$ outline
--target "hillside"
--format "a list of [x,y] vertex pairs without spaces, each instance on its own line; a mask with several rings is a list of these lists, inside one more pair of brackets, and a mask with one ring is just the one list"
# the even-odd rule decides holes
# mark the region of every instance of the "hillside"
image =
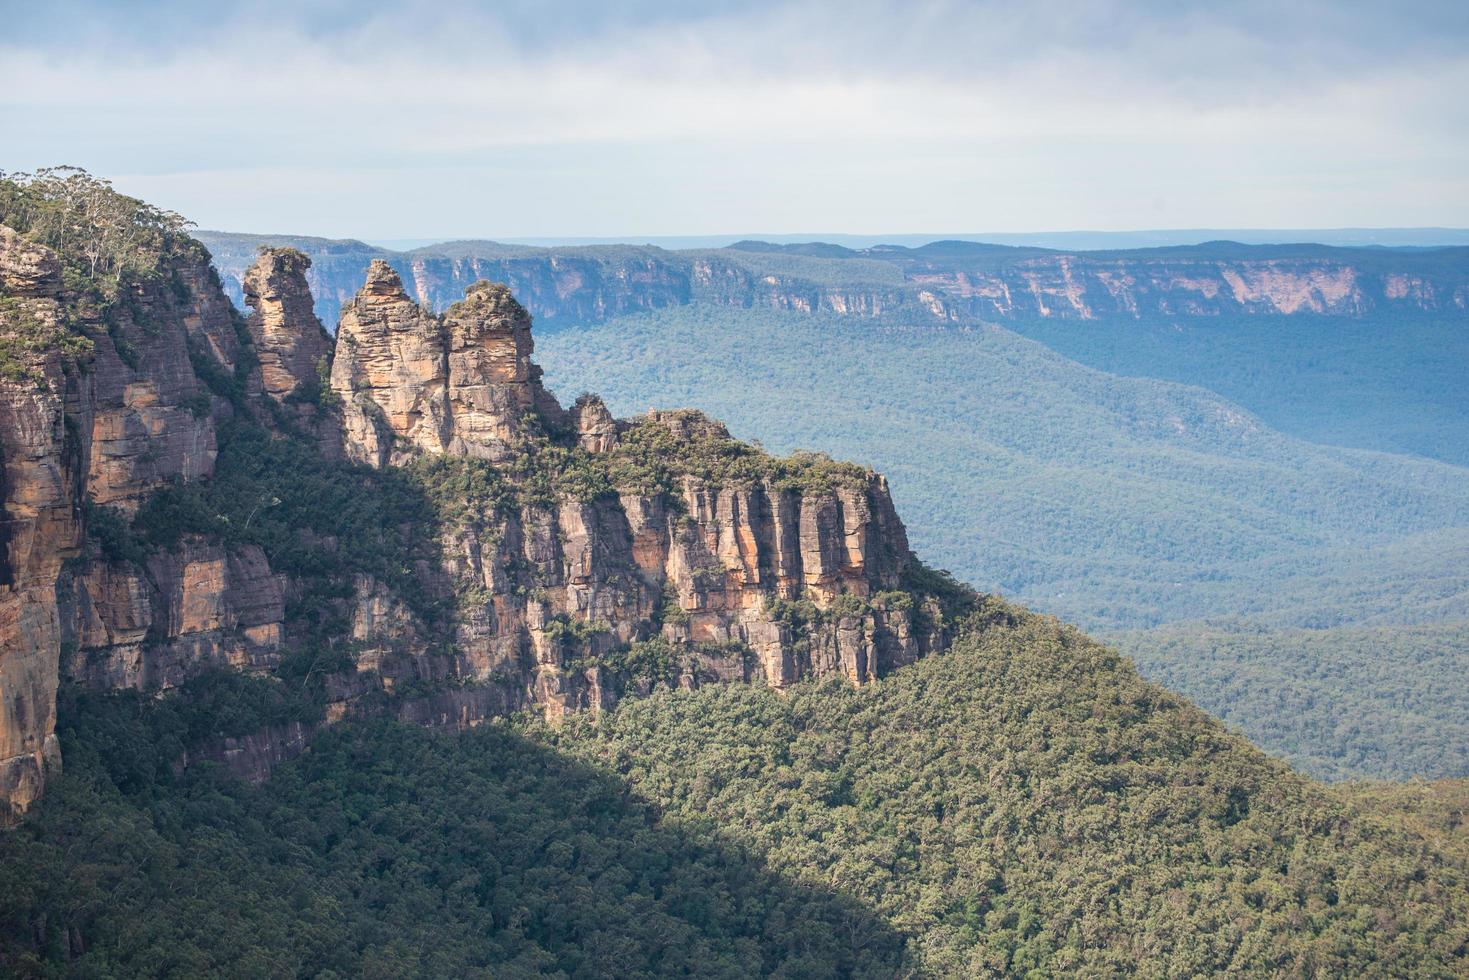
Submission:
[[[1469,587],[1463,557],[1469,547],[1469,476],[1463,469],[1416,458],[1330,448],[1280,434],[1243,408],[1199,388],[1101,374],[998,327],[936,331],[824,318],[691,307],[547,335],[542,344],[552,383],[595,386],[620,410],[702,399],[743,434],[780,449],[818,444],[888,471],[917,549],[964,579],[1116,637],[1148,672],[1235,722],[1263,745],[1322,775],[1460,774],[1466,771],[1457,725],[1464,706],[1453,690],[1437,693],[1439,670],[1463,670]],[[1428,669],[1404,627],[1434,626],[1447,643]],[[1203,634],[1185,648],[1176,642],[1184,630],[1229,631],[1235,639],[1205,656]],[[1167,625],[1174,627],[1156,644],[1136,630]],[[1274,655],[1283,661],[1267,678],[1251,674]],[[1310,712],[1280,712],[1280,703],[1316,705]],[[1322,675],[1307,682],[1305,663],[1318,663]],[[1178,658],[1163,660],[1164,638]],[[1337,638],[1333,627],[1362,627]],[[1346,666],[1371,661],[1372,672]]]
[[[990,604],[951,654],[927,658],[867,687],[799,682],[783,694],[744,685],[656,693],[600,715],[571,718],[563,727],[495,725],[448,739],[393,724],[344,725],[256,790],[205,768],[173,776],[157,735],[187,731],[200,684],[159,701],[75,702],[63,721],[69,775],[24,828],[0,840],[0,962],[22,976],[67,958],[77,974],[207,972],[417,976],[979,976],[1048,973],[1455,975],[1465,968],[1469,867],[1439,812],[1404,795],[1345,802],[1265,756],[1183,701],[1143,682],[1112,654],[1056,623]],[[242,700],[214,685],[215,712]]]

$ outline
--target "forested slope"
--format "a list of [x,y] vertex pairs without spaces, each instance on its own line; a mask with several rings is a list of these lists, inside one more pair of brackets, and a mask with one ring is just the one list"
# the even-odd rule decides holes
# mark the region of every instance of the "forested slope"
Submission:
[[73,974],[186,974],[225,969],[235,975],[500,976],[940,976],[1078,972],[1456,975],[1469,955],[1469,879],[1463,856],[1402,801],[1384,801],[1380,817],[1285,769],[1182,700],[1144,683],[1115,655],[1057,623],[987,602],[954,653],[926,659],[870,686],[800,683],[783,695],[746,685],[660,693],[557,728],[494,725],[453,739],[383,723],[343,726],[256,790],[203,766],[177,776],[169,764],[169,736],[210,722],[188,704],[211,704],[215,716],[262,710],[255,680],[208,677],[158,701],[113,695],[63,708],[68,773],[24,828],[0,840],[0,964],[16,976],[56,972],[70,955]]

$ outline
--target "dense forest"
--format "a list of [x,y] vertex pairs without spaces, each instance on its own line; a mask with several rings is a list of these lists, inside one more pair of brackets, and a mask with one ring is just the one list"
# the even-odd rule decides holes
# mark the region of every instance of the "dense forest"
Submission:
[[[735,431],[779,449],[819,445],[887,472],[917,549],[964,579],[1118,639],[1148,673],[1231,718],[1254,739],[1322,776],[1463,775],[1460,704],[1438,682],[1469,667],[1462,638],[1469,635],[1469,482],[1462,468],[1419,458],[1329,447],[1281,434],[1241,407],[1198,388],[1092,371],[1004,328],[917,329],[889,322],[695,306],[546,333],[539,344],[550,384],[595,387],[620,411],[699,401],[730,422]],[[1238,635],[1238,640],[1162,663],[1140,630],[1185,628]],[[1414,651],[1412,629],[1423,625],[1448,639],[1433,651]],[[1278,718],[1281,705],[1315,705],[1294,719]],[[1273,638],[1247,653],[1248,638],[1264,631]],[[1267,678],[1258,672],[1266,657],[1282,661]],[[1348,664],[1365,658],[1375,663],[1371,674]],[[1339,627],[1371,629],[1335,639]]]
[[1189,689],[1199,705],[1279,753],[1297,767],[1325,778],[1342,779],[1370,773],[1380,778],[1439,777],[1469,772],[1469,689],[1461,682],[1469,659],[1469,629],[1460,624],[1407,627],[1345,627],[1323,630],[1232,630],[1182,624],[1110,638],[1128,651],[1145,675],[1171,689]]
[[1276,973],[1311,975],[1451,975],[1464,969],[1469,925],[1469,864],[1456,836],[1464,810],[1452,787],[1413,794],[1366,785],[1337,795],[1294,774],[1183,701],[1139,680],[1123,660],[1056,622],[987,601],[974,616],[968,641],[866,688],[804,682],[784,694],[742,685],[660,693],[555,729],[527,719],[450,738],[382,721],[338,726],[258,789],[202,765],[176,772],[178,746],[232,723],[280,722],[293,712],[275,680],[209,674],[160,699],[72,694],[62,707],[67,773],[27,824],[0,840],[0,965],[11,975],[430,976],[820,976]]

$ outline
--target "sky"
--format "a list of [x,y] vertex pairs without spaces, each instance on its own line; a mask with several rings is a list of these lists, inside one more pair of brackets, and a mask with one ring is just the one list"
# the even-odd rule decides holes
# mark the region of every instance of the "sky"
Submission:
[[0,170],[22,171],[50,164],[82,165],[127,192],[180,212],[206,228],[375,240],[830,232],[847,234],[1165,228],[1469,227],[1469,2],[1283,0],[1139,2],[867,2],[509,0],[505,2],[161,2],[0,0]]

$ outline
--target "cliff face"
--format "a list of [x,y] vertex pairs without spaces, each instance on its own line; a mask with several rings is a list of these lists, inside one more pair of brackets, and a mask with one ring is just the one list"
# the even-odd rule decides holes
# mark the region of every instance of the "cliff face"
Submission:
[[[62,681],[103,689],[166,690],[214,666],[268,675],[307,658],[329,722],[365,710],[388,710],[413,723],[458,728],[529,706],[556,718],[571,710],[599,709],[655,685],[755,680],[778,688],[803,677],[840,676],[861,684],[948,643],[939,601],[912,585],[915,564],[881,476],[823,459],[775,461],[733,440],[721,425],[687,410],[619,422],[592,396],[565,410],[540,384],[527,312],[504,285],[476,282],[440,316],[410,298],[393,268],[376,262],[342,315],[334,348],[312,312],[305,257],[287,250],[264,251],[246,276],[249,320],[232,313],[201,252],[183,248],[102,317],[61,287],[57,257],[13,234],[0,240],[6,317],[70,322],[90,346],[84,364],[54,349],[30,353],[0,386],[5,512],[0,598],[0,797],[18,812],[34,801],[58,756],[54,732],[56,691]],[[250,489],[242,521],[188,500],[187,487],[239,478],[214,472],[218,450],[243,426],[345,459],[334,480],[373,492],[365,474],[402,470],[439,501],[427,557],[401,556],[397,578],[348,567],[286,573],[271,565],[297,548],[330,554],[342,544],[302,526],[290,542],[250,539],[249,522],[281,501]],[[193,747],[181,764],[213,758],[254,779],[309,741],[311,725],[295,724]],[[196,513],[186,533],[150,538],[137,529],[171,519],[169,506]],[[147,509],[159,492],[185,502]],[[330,358],[330,390],[319,390],[324,358]]]
[[[1185,247],[1071,253],[943,241],[915,249],[884,246],[859,251],[832,246],[781,246],[752,242],[724,249],[678,252],[643,246],[539,249],[483,243],[458,243],[399,254],[355,243],[306,240],[300,243],[318,262],[310,274],[319,313],[330,321],[355,293],[370,261],[385,261],[399,271],[413,299],[441,311],[479,278],[506,282],[542,324],[597,323],[622,314],[698,302],[741,308],[765,308],[855,316],[901,315],[919,322],[1045,318],[1087,320],[1177,317],[1333,315],[1362,316],[1380,312],[1431,314],[1469,309],[1469,248],[1450,248],[1421,252],[1312,246],[1247,246],[1224,242]],[[249,265],[235,236],[221,236],[222,269],[234,289]]]
[[272,573],[261,548],[251,545],[232,549],[190,536],[178,548],[153,554],[140,563],[96,557],[74,575],[64,577],[58,590],[62,619],[63,674],[93,687],[152,691],[174,686],[208,666],[267,669],[279,663],[285,613],[285,578]]
[[[455,633],[461,671],[479,679],[523,672],[528,699],[554,716],[571,709],[605,707],[626,687],[653,679],[646,673],[620,677],[617,662],[631,644],[661,639],[673,657],[665,678],[688,687],[712,680],[755,680],[780,688],[802,677],[842,676],[861,684],[944,644],[943,637],[914,625],[923,614],[902,587],[908,556],[905,537],[880,476],[872,475],[845,485],[810,491],[781,488],[768,479],[743,487],[716,487],[687,476],[673,494],[624,493],[599,501],[560,500],[549,506],[529,506],[483,528],[455,527],[444,537],[445,565],[455,580],[478,588],[489,600],[466,608]],[[799,623],[780,611],[780,602],[810,602],[815,623]],[[683,417],[656,415],[637,423],[648,426],[683,425]]]
[[539,404],[553,413],[560,412],[539,386],[540,372],[531,363],[530,316],[501,284],[477,283],[441,317],[433,314],[408,297],[396,272],[384,262],[375,261],[368,270],[367,283],[343,312],[338,334],[343,353],[333,362],[331,386],[343,405],[348,457],[378,467],[407,460],[421,452],[442,452],[504,460],[519,433],[522,416]]
[[[187,249],[175,257],[165,275],[126,282],[104,315],[91,298],[64,290],[58,256],[8,229],[0,229],[0,283],[7,376],[0,381],[0,446],[4,455],[5,561],[0,573],[0,771],[0,799],[23,811],[39,792],[47,765],[56,763],[55,700],[64,646],[77,631],[69,620],[72,606],[122,606],[117,627],[122,652],[138,646],[130,632],[132,605],[116,577],[96,567],[95,550],[83,535],[88,505],[128,514],[151,492],[171,481],[208,478],[214,467],[217,417],[228,415],[228,405],[213,396],[195,371],[207,365],[222,376],[232,371],[242,351],[232,312],[201,249]],[[85,356],[66,353],[84,344]]]
[[668,261],[668,254],[659,249],[630,247],[608,251],[593,249],[564,249],[548,255],[532,249],[530,254],[501,257],[451,256],[411,253],[400,262],[417,298],[436,309],[443,309],[463,295],[466,288],[479,280],[507,283],[522,303],[547,319],[568,322],[596,322],[628,313],[688,303],[691,295],[690,277],[681,263]]
[[913,283],[945,299],[952,310],[980,318],[1049,317],[1084,320],[1148,316],[1289,315],[1302,314],[1356,316],[1387,309],[1429,313],[1469,308],[1469,273],[1415,268],[1411,256],[1398,259],[1395,266],[1331,256],[1291,256],[1254,258],[1063,256],[1034,257],[999,267],[961,261],[911,262],[905,272]]
[[62,315],[60,263],[50,251],[26,242],[8,228],[0,227],[0,294],[7,300],[0,310],[0,335],[5,338],[6,370],[0,378],[0,500],[4,507],[0,528],[0,706],[0,801],[22,812],[39,796],[47,769],[60,764],[54,730],[59,651],[56,582],[63,562],[77,551],[80,533],[73,473],[69,466],[63,395],[66,385],[61,352],[54,347],[19,343],[25,332],[57,330]]
[[89,292],[62,288],[61,263],[52,251],[0,227],[0,342],[7,368],[0,380],[0,450],[3,454],[4,556],[0,575],[0,800],[23,811],[40,791],[46,767],[58,762],[54,732],[57,680],[67,676],[103,686],[154,689],[176,683],[209,662],[258,667],[272,663],[281,641],[283,587],[258,548],[230,549],[215,541],[191,540],[175,551],[123,559],[105,552],[106,529],[126,524],[142,502],[164,486],[212,477],[220,425],[234,417],[275,425],[261,400],[265,389],[256,358],[283,365],[313,337],[303,330],[253,342],[219,286],[206,252],[191,242],[173,251],[155,274],[123,279],[113,300],[104,305]]
[[[827,486],[793,487],[767,475],[727,487],[687,473],[666,489],[581,496],[567,492],[449,523],[442,533],[442,582],[460,601],[449,664],[406,654],[421,647],[430,630],[373,581],[359,581],[353,619],[359,671],[373,671],[390,687],[436,675],[497,684],[482,705],[462,697],[439,709],[419,704],[441,724],[468,724],[508,706],[538,705],[551,714],[608,705],[626,689],[654,679],[624,668],[629,648],[657,640],[672,659],[658,679],[691,685],[707,680],[754,679],[780,687],[800,677],[839,674],[861,683],[944,644],[943,634],[914,625],[938,618],[900,591],[911,556],[882,477],[856,470]],[[525,466],[540,428],[562,428],[585,457],[617,457],[626,438],[667,439],[670,453],[718,452],[737,445],[723,427],[694,413],[656,413],[632,423],[616,422],[596,398],[585,398],[567,413],[541,385],[526,312],[504,286],[477,283],[440,318],[410,300],[390,266],[374,262],[364,287],[343,312],[331,382],[343,406],[346,455],[376,468],[436,455]],[[779,603],[809,598],[820,622],[782,621]],[[569,458],[564,465],[598,465]]]
[[265,249],[246,273],[242,281],[244,303],[251,309],[248,325],[254,345],[259,352],[262,384],[266,394],[279,402],[286,402],[310,389],[322,383],[321,374],[330,361],[332,341],[315,316],[313,299],[304,279],[312,261],[295,249]]
[[233,372],[240,348],[233,326],[233,313],[214,287],[206,255],[182,258],[168,281],[154,279],[130,289],[127,301],[113,305],[109,322],[86,322],[82,327],[96,348],[90,367],[68,391],[68,415],[77,422],[82,456],[86,460],[85,493],[96,503],[131,510],[149,491],[171,480],[206,478],[212,473],[216,448],[216,407],[210,390],[196,372],[195,365],[209,363],[225,373]]

